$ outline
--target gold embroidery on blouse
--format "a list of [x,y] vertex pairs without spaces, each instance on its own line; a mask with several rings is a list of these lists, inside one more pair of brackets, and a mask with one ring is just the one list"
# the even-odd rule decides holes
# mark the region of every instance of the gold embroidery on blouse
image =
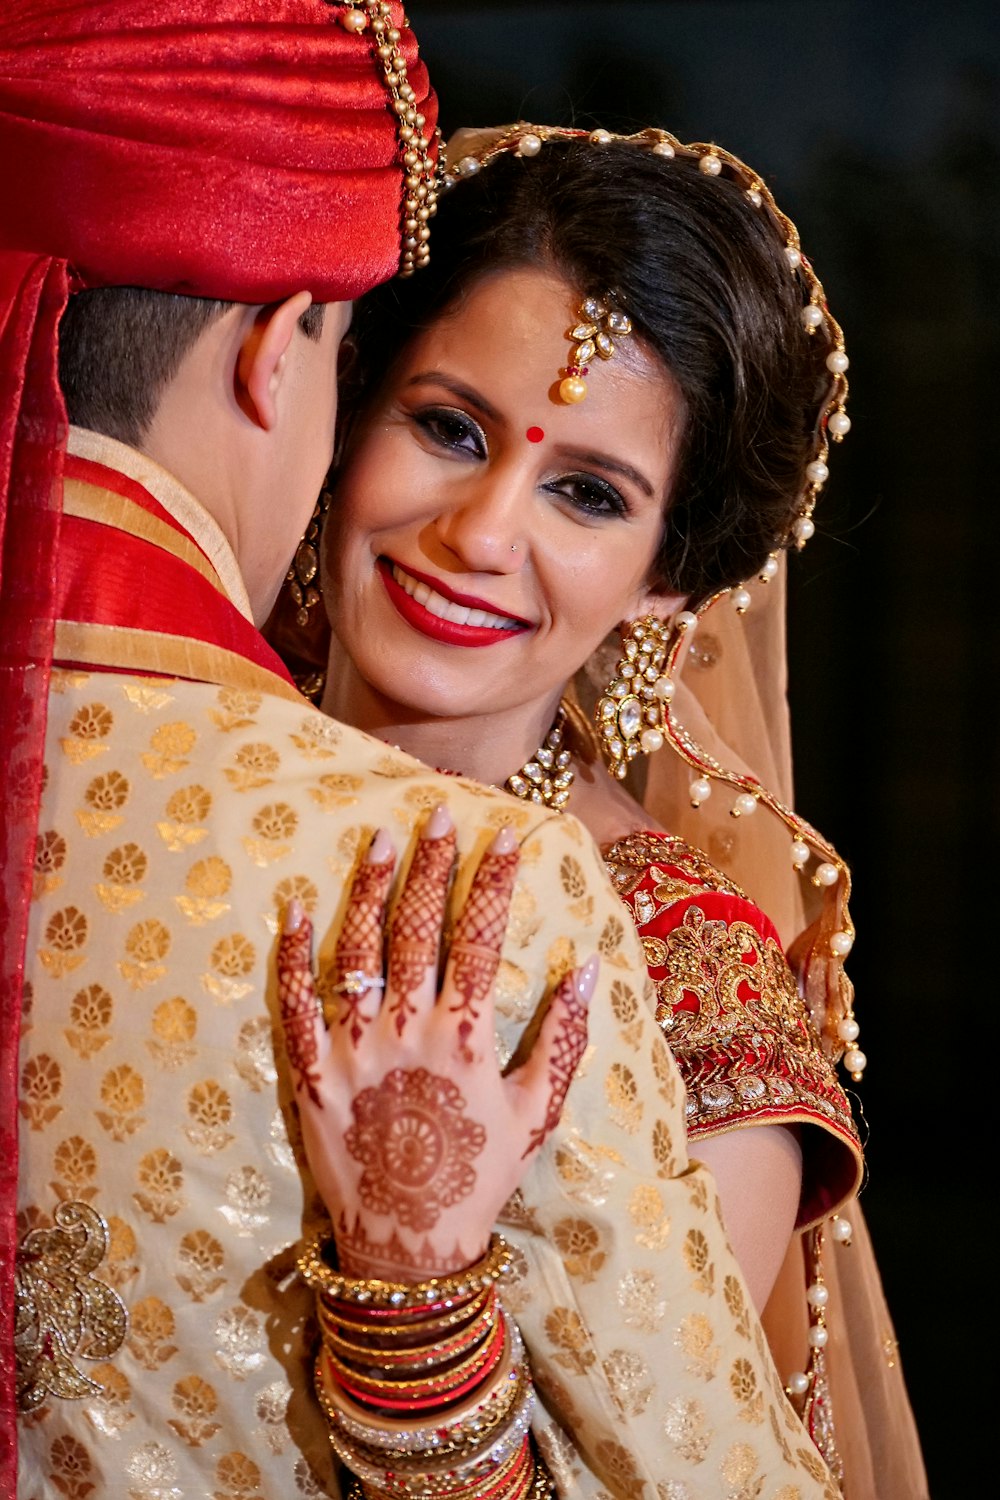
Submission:
[[[854,1133],[847,1106],[809,1022],[791,970],[775,937],[763,935],[751,921],[709,918],[697,900],[688,906],[678,924],[664,935],[640,934],[648,967],[665,972],[656,982],[656,1019],[680,1065],[688,1089],[686,1112],[689,1131],[732,1126],[765,1110],[817,1112],[845,1132]],[[638,923],[649,923],[679,900],[714,893],[747,899],[738,886],[711,865],[705,856],[679,839],[639,834],[620,841],[604,853],[615,888],[632,902]]]
[[95,1209],[83,1202],[60,1203],[53,1214],[54,1226],[33,1228],[23,1239],[17,1255],[15,1307],[15,1349],[17,1364],[17,1400],[21,1412],[35,1411],[50,1396],[65,1399],[80,1399],[100,1393],[101,1386],[78,1369],[74,1359],[106,1360],[118,1352],[128,1331],[125,1305],[111,1287],[94,1275],[108,1251],[108,1228]]

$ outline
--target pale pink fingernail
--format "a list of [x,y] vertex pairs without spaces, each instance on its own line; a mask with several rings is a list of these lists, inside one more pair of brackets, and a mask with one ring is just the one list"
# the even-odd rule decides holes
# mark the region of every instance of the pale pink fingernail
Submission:
[[304,910],[301,899],[294,897],[289,900],[285,909],[283,924],[283,930],[287,935],[297,932],[301,925],[304,915]]
[[518,840],[511,824],[504,824],[497,832],[489,847],[489,852],[496,855],[507,855],[513,852],[517,847]]
[[425,838],[435,840],[443,837],[453,829],[453,823],[448,809],[445,804],[438,804],[433,810],[423,832]]
[[380,827],[375,833],[365,857],[366,862],[370,864],[383,864],[394,854],[393,844],[387,831]]
[[578,998],[581,1002],[589,1004],[595,990],[600,968],[600,961],[599,956],[595,954],[590,957],[577,973],[575,984],[575,990]]

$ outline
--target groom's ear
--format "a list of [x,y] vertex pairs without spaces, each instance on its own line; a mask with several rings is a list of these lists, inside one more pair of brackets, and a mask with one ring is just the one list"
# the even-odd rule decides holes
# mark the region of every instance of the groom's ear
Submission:
[[300,318],[311,304],[312,298],[308,291],[301,291],[279,303],[269,304],[259,309],[241,341],[236,361],[235,378],[236,399],[245,415],[264,431],[271,431],[277,423],[282,384],[287,364],[287,356]]

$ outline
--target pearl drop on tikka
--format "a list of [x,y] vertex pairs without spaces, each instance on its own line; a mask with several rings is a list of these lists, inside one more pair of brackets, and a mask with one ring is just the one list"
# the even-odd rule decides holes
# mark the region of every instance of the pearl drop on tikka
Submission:
[[697,778],[690,783],[689,792],[692,807],[697,808],[712,795],[712,784],[705,778]]
[[806,1294],[809,1305],[817,1309],[825,1308],[829,1301],[829,1289],[821,1282],[816,1282],[809,1286]]
[[816,885],[826,887],[832,887],[838,883],[840,876],[837,866],[829,862],[823,862],[817,868],[813,876],[813,880]]
[[659,141],[652,148],[653,153],[666,158],[672,159],[675,155],[675,149],[671,143],[667,141]]
[[798,543],[803,544],[812,538],[815,533],[815,524],[809,516],[801,516],[794,523],[792,527],[792,534]]
[[563,402],[567,404],[578,404],[586,398],[587,392],[586,382],[578,376],[567,376],[560,382],[559,393]]
[[642,733],[640,737],[640,742],[642,750],[646,753],[654,753],[662,747],[663,743],[663,737],[659,730],[655,728],[647,728]]
[[520,138],[517,149],[517,154],[527,157],[532,157],[537,155],[542,147],[542,141],[540,137],[533,133],[528,133]]
[[692,611],[684,610],[674,616],[673,623],[675,629],[683,631],[689,631],[693,629],[697,626],[697,617]]
[[831,1235],[834,1241],[845,1246],[850,1244],[853,1231],[850,1221],[840,1216],[834,1216],[830,1228]]
[[713,176],[718,176],[722,170],[722,161],[715,153],[708,153],[701,157],[698,163],[699,171],[706,175]]
[[612,137],[608,131],[603,129],[596,129],[590,133],[589,140],[591,144],[603,146],[611,143]]
[[811,484],[820,485],[824,484],[829,476],[829,470],[827,465],[821,460],[818,459],[811,462],[806,469],[806,477]]
[[809,1377],[805,1374],[801,1372],[795,1372],[789,1376],[786,1389],[789,1394],[795,1396],[802,1396],[808,1391],[810,1383]]
[[752,793],[745,792],[738,795],[734,802],[731,812],[732,817],[751,816],[757,809],[758,803],[756,798]]
[[812,330],[817,328],[823,323],[823,311],[816,303],[809,303],[802,310],[801,316],[804,327],[808,330]]
[[851,427],[851,420],[844,411],[833,411],[828,420],[828,429],[833,436],[838,439],[846,435]]
[[466,156],[459,160],[455,169],[458,175],[462,177],[470,177],[476,175],[480,170],[481,164],[474,156]]
[[843,1019],[838,1023],[837,1030],[838,1038],[846,1043],[851,1043],[855,1041],[859,1035],[860,1029],[859,1025],[852,1015]]
[[795,868],[800,869],[808,862],[811,852],[808,845],[804,841],[798,840],[794,840],[791,846],[791,855],[793,864]]
[[765,561],[757,575],[762,584],[771,581],[777,574],[779,570],[779,563],[776,556],[770,555]]
[[731,590],[730,597],[737,614],[742,614],[746,612],[752,602],[752,598],[748,590],[744,587],[739,587]]
[[821,1349],[825,1347],[828,1342],[829,1336],[827,1329],[822,1325],[817,1325],[809,1329],[808,1336],[808,1342],[811,1348],[816,1349]]
[[785,248],[785,253],[790,267],[794,270],[798,269],[801,265],[802,257],[800,251],[793,245],[787,245]]
[[829,941],[830,951],[834,956],[844,958],[851,952],[854,940],[852,935],[844,930],[833,933]]
[[827,356],[826,363],[827,368],[831,373],[838,374],[843,374],[849,367],[850,360],[844,351],[840,350],[834,350]]

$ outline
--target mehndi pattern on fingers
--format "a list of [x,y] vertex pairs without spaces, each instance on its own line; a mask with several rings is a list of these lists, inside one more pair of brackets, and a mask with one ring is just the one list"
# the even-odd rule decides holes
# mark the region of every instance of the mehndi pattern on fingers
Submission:
[[567,1093],[578,1065],[586,1049],[588,1033],[588,1008],[579,994],[579,976],[572,972],[563,979],[551,1003],[560,1005],[561,1015],[553,1045],[549,1069],[549,1097],[544,1123],[533,1131],[522,1158],[529,1156],[558,1124]]
[[443,1209],[454,1206],[473,1192],[477,1178],[471,1163],[483,1150],[487,1138],[484,1126],[466,1116],[467,1101],[451,1080],[419,1068],[390,1070],[380,1086],[363,1090],[351,1103],[355,1122],[345,1134],[345,1144],[351,1156],[365,1167],[359,1185],[359,1198],[365,1209],[394,1217],[401,1226],[420,1231],[434,1227]]
[[519,861],[519,850],[506,853],[487,852],[483,857],[457,924],[450,949],[455,987],[463,999],[449,1008],[451,1012],[460,1016],[458,1032],[463,1060],[471,1060],[468,1044],[483,1003],[488,996],[499,965],[501,948],[507,925],[510,903]]
[[283,933],[278,954],[278,996],[288,1062],[293,1075],[294,1093],[305,1090],[311,1102],[318,1108],[323,1108],[317,1087],[319,1082],[317,1024],[322,1015],[315,989],[311,966],[312,926],[305,917],[296,931]]
[[428,969],[437,967],[441,932],[444,920],[449,880],[455,856],[456,836],[453,828],[439,838],[420,838],[393,923],[389,946],[389,985],[394,994],[390,1009],[398,1036],[402,1036],[408,1020],[417,1011],[410,998],[427,977]]
[[346,1029],[353,1046],[357,1047],[364,1030],[378,1011],[364,1008],[365,997],[375,985],[363,983],[366,977],[373,980],[380,976],[382,957],[382,937],[385,913],[395,862],[392,854],[379,863],[362,862],[354,879],[344,922],[334,955],[332,988],[338,997],[336,1020],[338,1026]]

